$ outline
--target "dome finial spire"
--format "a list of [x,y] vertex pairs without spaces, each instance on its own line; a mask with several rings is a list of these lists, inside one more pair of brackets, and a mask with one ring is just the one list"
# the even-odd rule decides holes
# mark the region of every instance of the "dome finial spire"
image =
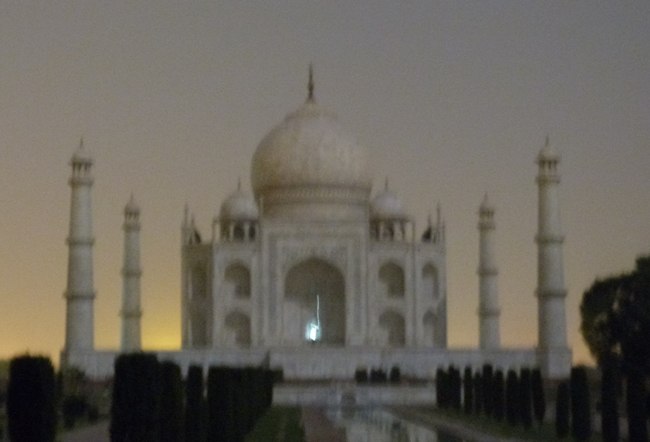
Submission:
[[309,70],[308,91],[308,101],[314,101],[314,82],[313,65],[311,62],[309,65]]
[[545,138],[545,146],[543,147],[548,147],[550,143],[549,139],[549,135],[547,134]]

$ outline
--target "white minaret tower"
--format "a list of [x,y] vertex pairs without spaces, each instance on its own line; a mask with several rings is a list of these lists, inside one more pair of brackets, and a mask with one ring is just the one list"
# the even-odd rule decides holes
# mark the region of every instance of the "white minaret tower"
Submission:
[[480,206],[478,227],[479,231],[479,266],[478,270],[479,280],[479,338],[480,348],[484,350],[491,349],[498,349],[500,345],[500,337],[499,318],[500,312],[497,281],[498,271],[495,258],[494,237],[495,226],[494,217],[494,207],[490,205],[486,194],[484,200]]
[[538,347],[540,367],[547,378],[564,378],[570,374],[571,360],[571,352],[567,345],[565,298],[567,294],[564,283],[563,254],[562,246],[564,237],[561,232],[558,195],[558,189],[560,178],[557,168],[560,158],[551,147],[547,136],[545,145],[537,156],[538,172],[537,180],[538,188],[538,232],[536,238],[538,249],[538,283],[536,293],[538,300]]
[[70,162],[72,173],[69,182],[71,189],[70,227],[67,242],[69,249],[67,288],[64,294],[66,301],[66,318],[65,353],[94,350],[94,316],[93,307],[95,295],[93,280],[93,243],[91,207],[91,189],[93,182],[91,167],[93,162],[91,156],[85,151],[82,139],[78,148],[73,155]]
[[140,300],[140,279],[142,271],[140,265],[140,243],[139,239],[140,225],[139,218],[140,210],[132,195],[124,210],[125,219],[123,224],[124,236],[124,262],[122,271],[123,281],[123,294],[121,315],[122,323],[121,352],[135,352],[141,350],[141,330],[140,319],[142,315]]

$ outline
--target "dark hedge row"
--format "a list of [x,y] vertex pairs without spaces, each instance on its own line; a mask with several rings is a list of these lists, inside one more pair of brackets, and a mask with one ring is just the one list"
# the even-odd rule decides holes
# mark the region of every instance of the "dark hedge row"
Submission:
[[363,367],[357,368],[355,371],[354,378],[356,382],[361,383],[386,383],[384,382],[399,383],[401,380],[401,372],[398,366],[393,366],[387,375],[383,369],[373,368],[369,370]]
[[112,442],[136,441],[141,442],[203,442],[211,440],[243,441],[246,435],[272,402],[272,387],[274,379],[279,377],[276,372],[260,368],[245,368],[211,367],[208,372],[206,401],[203,369],[197,366],[190,366],[184,389],[180,368],[173,362],[158,362],[155,355],[138,353],[118,356],[116,361],[111,414],[110,434]]
[[465,367],[461,381],[460,371],[451,365],[447,370],[439,368],[436,373],[436,391],[438,407],[445,409],[463,410],[466,414],[482,414],[497,421],[504,421],[513,426],[522,425],[526,428],[531,428],[533,421],[533,414],[540,424],[544,419],[546,408],[543,383],[539,369],[532,369],[522,368],[519,375],[513,370],[508,370],[507,377],[500,368],[495,371],[491,364],[485,364],[480,371],[474,372],[471,367]]

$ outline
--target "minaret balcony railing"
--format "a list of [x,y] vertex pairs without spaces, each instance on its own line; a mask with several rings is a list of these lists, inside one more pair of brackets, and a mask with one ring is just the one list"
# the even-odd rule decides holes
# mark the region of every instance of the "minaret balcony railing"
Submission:
[[535,291],[535,296],[539,298],[565,298],[567,295],[567,290],[548,290],[550,289],[540,290],[539,289]]
[[68,237],[66,240],[66,244],[70,245],[71,246],[78,245],[82,245],[91,246],[94,244],[95,240],[94,238],[82,237]]
[[560,234],[551,234],[545,233],[543,234],[539,234],[535,236],[535,242],[538,244],[548,244],[553,243],[562,244],[564,241],[564,235]]
[[67,290],[69,291],[64,292],[64,298],[69,299],[93,299],[97,296],[95,291],[75,291]]

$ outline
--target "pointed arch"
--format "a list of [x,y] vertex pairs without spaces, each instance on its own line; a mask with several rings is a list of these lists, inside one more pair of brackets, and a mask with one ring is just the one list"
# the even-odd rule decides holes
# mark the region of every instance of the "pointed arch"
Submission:
[[[284,331],[285,341],[296,344],[316,341],[323,344],[339,346],[345,344],[346,328],[345,293],[345,282],[344,277],[338,268],[322,259],[310,258],[292,267],[286,274],[285,284]],[[317,328],[319,332],[308,332]]]
[[387,262],[380,267],[378,276],[379,278],[381,294],[384,297],[404,297],[405,287],[405,277],[403,268],[393,262]]

